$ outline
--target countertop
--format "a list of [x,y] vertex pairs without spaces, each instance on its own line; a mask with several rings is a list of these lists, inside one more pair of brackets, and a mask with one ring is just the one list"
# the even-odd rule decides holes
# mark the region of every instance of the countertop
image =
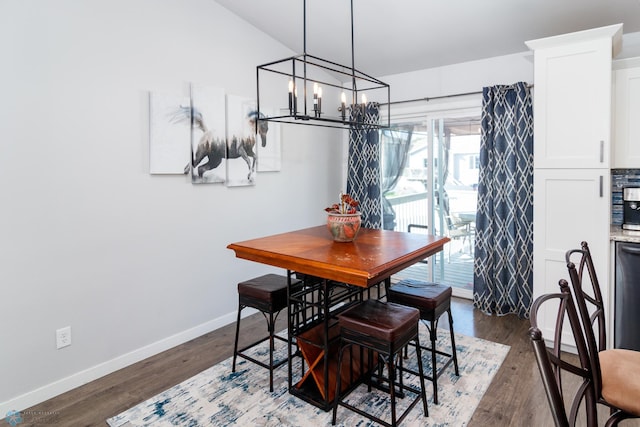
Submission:
[[611,225],[610,232],[610,240],[613,241],[629,242],[634,243],[640,243],[640,231],[623,230],[620,225]]

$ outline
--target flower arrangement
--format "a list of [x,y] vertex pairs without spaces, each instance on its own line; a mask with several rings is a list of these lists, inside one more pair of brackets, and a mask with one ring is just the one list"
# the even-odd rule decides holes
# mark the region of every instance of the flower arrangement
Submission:
[[359,203],[358,201],[352,198],[349,194],[345,194],[341,192],[339,195],[339,203],[334,204],[330,207],[325,208],[325,212],[336,214],[356,214]]

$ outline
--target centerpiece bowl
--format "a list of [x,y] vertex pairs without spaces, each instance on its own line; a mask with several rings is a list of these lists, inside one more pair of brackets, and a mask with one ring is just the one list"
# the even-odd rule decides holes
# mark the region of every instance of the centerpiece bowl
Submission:
[[327,226],[333,237],[334,241],[339,242],[352,242],[356,238],[361,226],[361,212],[355,212],[357,213],[350,214],[328,213],[327,220]]
[[356,238],[361,226],[361,213],[357,211],[359,203],[347,194],[340,193],[340,203],[324,209],[327,213],[327,226],[335,242],[352,242]]

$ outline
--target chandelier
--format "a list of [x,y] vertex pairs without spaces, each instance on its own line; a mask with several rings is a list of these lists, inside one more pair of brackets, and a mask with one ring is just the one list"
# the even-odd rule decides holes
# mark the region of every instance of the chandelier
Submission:
[[353,0],[351,0],[351,66],[346,66],[308,54],[306,46],[306,0],[303,0],[303,53],[290,57],[257,66],[257,107],[259,120],[307,125],[348,129],[361,127],[374,128],[388,128],[390,123],[390,113],[387,107],[385,117],[369,114],[370,107],[377,104],[389,104],[391,86],[360,71],[355,68],[353,11]]

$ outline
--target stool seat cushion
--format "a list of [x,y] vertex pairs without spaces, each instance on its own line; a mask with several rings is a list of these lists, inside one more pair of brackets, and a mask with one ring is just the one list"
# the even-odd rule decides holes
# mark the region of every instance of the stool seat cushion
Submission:
[[[287,288],[288,284],[286,276],[274,274],[267,274],[262,276],[251,279],[238,283],[238,292],[241,298],[263,302],[269,306],[272,311],[279,311],[287,306]],[[298,279],[292,279],[292,286],[301,283]]]
[[451,299],[452,293],[452,288],[446,285],[430,282],[418,281],[409,279],[401,281],[389,288],[388,300],[393,302],[404,305],[417,308],[423,311],[434,310]]
[[640,352],[626,349],[610,349],[599,352],[599,357],[601,368],[602,384],[602,388],[601,392],[604,399],[609,403],[633,415],[640,416],[640,380]]
[[367,300],[338,315],[339,322],[341,327],[349,329],[353,331],[386,341],[393,342],[407,334],[412,328],[416,328],[420,317],[419,311],[417,309],[393,303],[385,303],[378,300]]

